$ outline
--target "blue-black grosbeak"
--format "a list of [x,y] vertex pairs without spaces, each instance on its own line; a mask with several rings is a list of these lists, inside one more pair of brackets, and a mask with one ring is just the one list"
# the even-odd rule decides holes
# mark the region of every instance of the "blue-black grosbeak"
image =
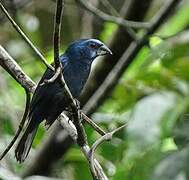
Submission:
[[[55,74],[52,70],[48,68],[45,72],[38,85],[34,93],[30,106],[28,116],[28,123],[26,129],[19,142],[16,148],[15,153],[16,158],[19,162],[23,162],[26,158],[30,150],[33,141],[37,131],[39,125],[45,118],[46,122],[46,125],[49,126],[54,122],[61,113],[61,112],[65,110],[68,105],[65,95],[63,92],[63,88],[61,82],[60,84],[60,79],[57,79],[52,83],[41,86],[45,79],[49,79]],[[71,93],[74,98],[78,98],[88,78],[93,60],[97,57],[103,55],[112,54],[109,48],[100,41],[96,39],[81,39],[70,44],[64,54],[59,57],[61,61],[63,69],[63,75],[66,83]]]

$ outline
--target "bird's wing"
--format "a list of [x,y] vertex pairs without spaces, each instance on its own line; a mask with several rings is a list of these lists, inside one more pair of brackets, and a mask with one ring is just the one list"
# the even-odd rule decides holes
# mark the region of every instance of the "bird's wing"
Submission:
[[[55,120],[60,113],[62,112],[61,109],[63,108],[63,104],[65,103],[63,99],[64,95],[62,91],[62,86],[59,79],[55,80],[55,82],[48,84],[40,86],[44,81],[46,78],[47,80],[50,79],[54,74],[54,73],[51,69],[47,69],[39,82],[37,87],[32,98],[32,100],[30,106],[29,116],[30,118],[33,117],[32,119],[36,119],[36,121],[40,122],[44,119],[50,119],[47,117],[51,116],[50,120],[51,122],[53,118]],[[67,68],[67,64],[65,60],[64,63],[62,60],[66,58],[61,58],[61,61],[63,65],[63,71]],[[58,115],[56,114],[59,113]]]
[[53,75],[53,71],[49,69],[47,69],[39,82],[32,98],[32,100],[30,104],[30,113],[33,112],[34,109],[39,103],[40,102],[48,100],[48,89],[47,85],[45,85],[41,86],[41,85],[44,81],[46,79],[50,79]]

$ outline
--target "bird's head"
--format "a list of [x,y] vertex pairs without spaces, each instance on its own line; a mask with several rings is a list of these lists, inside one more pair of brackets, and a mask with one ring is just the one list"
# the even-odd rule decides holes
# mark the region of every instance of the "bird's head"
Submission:
[[105,55],[112,54],[111,50],[103,43],[100,41],[96,39],[80,39],[82,40],[75,41],[69,45],[68,49],[66,50],[66,54],[70,57],[75,59],[75,58],[83,60],[83,61],[88,60],[91,62],[96,58],[96,57]]

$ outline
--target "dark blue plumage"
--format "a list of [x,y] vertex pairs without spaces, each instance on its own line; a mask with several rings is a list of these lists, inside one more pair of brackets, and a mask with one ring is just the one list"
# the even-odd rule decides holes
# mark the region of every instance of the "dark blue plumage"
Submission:
[[[28,154],[39,125],[45,118],[46,121],[46,125],[49,126],[55,121],[62,111],[66,108],[68,104],[62,90],[62,86],[59,79],[56,79],[53,83],[41,86],[39,85],[46,79],[50,79],[54,73],[51,69],[47,69],[39,83],[34,94],[31,102],[30,107],[28,118],[29,119],[28,124],[24,133],[19,142],[15,151],[15,156],[19,162],[23,162],[26,158]],[[64,54],[60,56],[60,58],[63,68],[63,72],[64,78],[68,87],[74,98],[78,98],[88,78],[93,60],[97,57],[102,55],[111,54],[111,52],[103,43],[98,40],[94,39],[83,39],[71,43]]]

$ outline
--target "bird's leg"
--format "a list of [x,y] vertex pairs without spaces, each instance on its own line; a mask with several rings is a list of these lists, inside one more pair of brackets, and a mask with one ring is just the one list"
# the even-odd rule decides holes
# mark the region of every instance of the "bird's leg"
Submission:
[[[70,107],[67,107],[65,110],[66,115],[68,116],[70,120],[74,118],[71,117],[73,117],[73,113]],[[77,108],[79,113],[80,113],[80,102],[75,98],[74,97],[74,102]],[[67,112],[67,113],[66,114],[66,112]]]
[[101,135],[102,135],[102,136],[106,134],[107,133],[103,130],[93,121],[86,115],[84,113],[81,109],[80,107],[80,103],[75,97],[74,102],[75,100],[75,105],[77,106],[78,110],[79,119],[83,120],[87,123],[96,131]]
[[[80,109],[80,102],[76,99],[74,99],[74,104],[76,105],[77,109]],[[72,111],[70,106],[69,106],[65,108],[65,112],[66,111],[71,113]]]
[[[84,120],[84,122],[85,122],[90,125],[93,129],[101,135],[102,135],[102,136],[106,134],[106,132],[102,129],[92,120],[86,115],[84,113],[81,109],[80,107],[80,103],[75,97],[74,100],[76,106],[78,110],[78,113],[79,119]],[[70,117],[73,117],[73,113],[70,108],[65,109],[67,110],[69,119],[68,124],[70,120],[71,122],[73,118]]]

